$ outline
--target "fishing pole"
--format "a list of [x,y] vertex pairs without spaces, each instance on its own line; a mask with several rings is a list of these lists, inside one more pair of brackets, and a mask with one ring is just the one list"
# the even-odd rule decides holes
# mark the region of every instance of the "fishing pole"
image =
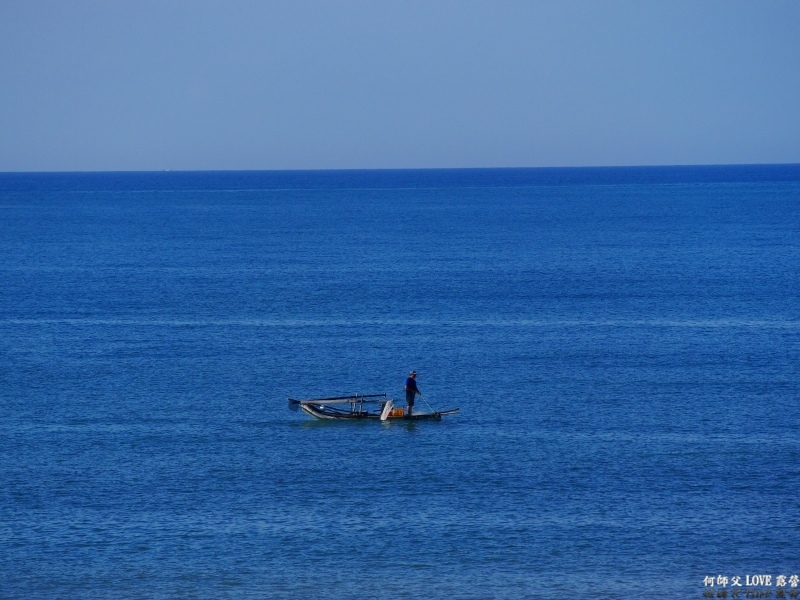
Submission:
[[435,411],[427,401],[421,393],[419,393],[420,398],[424,401],[427,407],[428,407],[431,412],[435,412]]

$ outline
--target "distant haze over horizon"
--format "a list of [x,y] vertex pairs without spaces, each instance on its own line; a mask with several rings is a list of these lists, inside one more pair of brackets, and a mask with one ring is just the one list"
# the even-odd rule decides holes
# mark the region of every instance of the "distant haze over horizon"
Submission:
[[750,2],[737,0],[480,2],[472,1],[409,2],[214,1],[111,3],[96,0],[0,2],[0,172],[279,170],[595,167],[777,164],[800,164],[800,2],[781,0]]

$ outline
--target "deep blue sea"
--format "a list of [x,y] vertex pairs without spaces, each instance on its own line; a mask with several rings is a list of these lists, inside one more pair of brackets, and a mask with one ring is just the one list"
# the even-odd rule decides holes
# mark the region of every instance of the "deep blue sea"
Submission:
[[[798,593],[800,569],[800,165],[712,167],[383,171],[0,174],[0,599],[58,598],[575,599],[701,598],[757,589],[775,598]],[[404,379],[413,368],[425,400],[435,408],[460,407],[461,413],[436,422],[323,422],[287,409],[286,398],[385,392],[402,404]]]

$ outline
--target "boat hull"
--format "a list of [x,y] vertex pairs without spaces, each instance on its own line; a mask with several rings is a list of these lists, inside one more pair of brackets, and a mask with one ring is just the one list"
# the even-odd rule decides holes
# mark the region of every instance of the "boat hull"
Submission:
[[[353,411],[341,409],[327,405],[301,404],[301,410],[312,417],[323,420],[380,420],[380,410],[376,411]],[[447,411],[441,411],[429,413],[416,413],[409,415],[387,416],[386,421],[406,421],[441,420],[443,415],[458,413],[458,409],[452,409]]]

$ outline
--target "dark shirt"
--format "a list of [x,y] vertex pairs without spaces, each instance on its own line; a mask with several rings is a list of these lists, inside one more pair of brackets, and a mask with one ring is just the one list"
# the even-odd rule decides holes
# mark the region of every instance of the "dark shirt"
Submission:
[[408,377],[405,383],[406,391],[408,392],[419,393],[415,379],[411,377]]

